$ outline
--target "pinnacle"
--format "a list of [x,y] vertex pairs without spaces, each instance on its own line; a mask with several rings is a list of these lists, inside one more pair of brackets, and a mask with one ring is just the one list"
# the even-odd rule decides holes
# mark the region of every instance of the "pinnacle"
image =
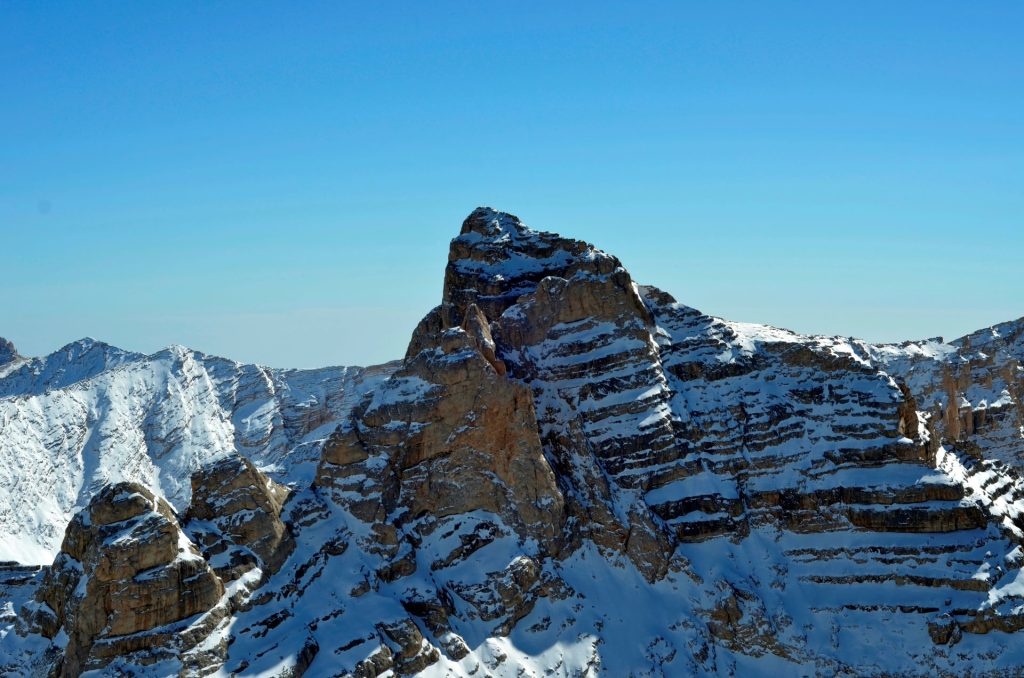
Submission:
[[19,355],[13,343],[6,339],[0,337],[0,365],[3,365],[17,358]]
[[518,217],[509,213],[500,211],[490,207],[482,206],[477,208],[464,220],[460,234],[477,233],[484,236],[496,236],[514,229],[518,230],[523,228],[522,223]]

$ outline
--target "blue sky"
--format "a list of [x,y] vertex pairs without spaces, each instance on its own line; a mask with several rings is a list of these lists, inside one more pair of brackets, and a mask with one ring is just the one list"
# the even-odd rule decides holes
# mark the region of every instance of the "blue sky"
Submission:
[[515,213],[534,226],[589,240],[620,257],[638,281],[656,284],[691,306],[731,319],[765,322],[800,331],[888,340],[958,334],[1024,314],[1024,3],[1014,2],[447,3],[10,3],[0,7],[0,330],[26,354],[43,354],[85,334],[147,353],[174,342],[234,358],[280,366],[371,363],[401,356],[415,322],[440,298],[448,242],[475,205],[489,205]]

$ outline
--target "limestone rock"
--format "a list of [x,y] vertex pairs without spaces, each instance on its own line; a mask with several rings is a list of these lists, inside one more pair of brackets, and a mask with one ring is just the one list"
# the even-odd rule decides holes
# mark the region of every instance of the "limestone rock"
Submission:
[[182,531],[169,505],[138,484],[123,483],[106,487],[69,525],[61,551],[36,594],[40,606],[37,620],[44,635],[54,639],[60,632],[68,640],[58,672],[60,676],[77,676],[81,671],[101,668],[114,658],[139,651],[177,655],[199,640],[188,633],[189,628],[198,626],[202,616],[217,607],[224,590],[221,582]]
[[[290,530],[280,516],[289,493],[288,489],[265,476],[246,458],[236,455],[230,455],[197,471],[192,477],[192,502],[188,511],[189,528],[195,533],[202,533],[201,541],[208,557],[221,556],[216,562],[225,561],[231,564],[221,576],[233,580],[244,570],[245,554],[226,554],[231,546],[242,547],[256,555],[268,574],[276,571],[295,545]],[[225,537],[231,545],[219,543],[218,535]]]
[[[356,514],[373,521],[402,507],[396,526],[427,519],[418,529],[432,531],[438,521],[479,509],[502,516],[522,534],[552,544],[560,531],[563,500],[542,450],[531,393],[528,388],[506,376],[494,354],[493,344],[483,314],[476,309],[467,318],[467,327],[448,327],[427,338],[422,327],[414,341],[420,348],[368,403],[354,413],[357,423],[340,429],[326,445],[317,483],[347,491],[346,502]],[[349,489],[344,480],[352,471],[359,480],[359,490]],[[351,491],[367,497],[366,502],[351,496]],[[367,486],[368,478],[379,479]]]
[[595,249],[587,243],[525,228],[517,217],[482,206],[473,211],[464,222],[459,237],[452,241],[445,276],[443,298],[456,308],[455,322],[459,322],[470,304],[476,304],[489,319],[497,319],[522,294],[531,292],[542,279],[549,276],[569,278],[576,273],[604,275],[620,267],[619,261],[614,257]]

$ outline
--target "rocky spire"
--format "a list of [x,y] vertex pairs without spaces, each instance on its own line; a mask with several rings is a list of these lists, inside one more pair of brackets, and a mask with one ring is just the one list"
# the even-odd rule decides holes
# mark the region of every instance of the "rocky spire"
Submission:
[[456,311],[454,320],[459,322],[469,304],[475,303],[490,320],[494,321],[522,295],[534,291],[541,280],[549,276],[570,278],[577,274],[605,275],[621,267],[619,260],[585,242],[563,237],[554,233],[533,230],[522,223],[517,216],[480,206],[464,221],[460,234],[451,243],[444,284],[443,303],[453,305]]
[[34,622],[45,636],[52,638],[63,632],[67,645],[57,675],[72,676],[106,666],[113,658],[142,650],[153,656],[177,656],[190,649],[211,629],[204,624],[220,620],[196,618],[186,624],[168,628],[175,623],[216,608],[224,591],[222,583],[183,532],[170,506],[136,483],[121,483],[105,487],[68,526],[61,550],[40,586]]
[[13,343],[6,339],[0,337],[0,366],[8,363],[19,357],[19,355]]

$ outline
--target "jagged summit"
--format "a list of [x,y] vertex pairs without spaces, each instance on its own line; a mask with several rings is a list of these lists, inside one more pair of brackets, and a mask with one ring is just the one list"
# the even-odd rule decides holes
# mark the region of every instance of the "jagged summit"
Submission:
[[0,366],[2,366],[17,359],[19,355],[13,343],[6,339],[0,337]]
[[529,230],[517,216],[486,206],[480,206],[473,210],[463,222],[460,235],[475,233],[488,237],[492,237],[524,230]]
[[585,242],[563,237],[555,233],[532,230],[513,215],[488,208],[478,208],[465,220],[460,235],[451,241],[442,302],[454,305],[460,317],[470,303],[476,303],[490,319],[496,319],[522,295],[533,291],[543,278],[551,276],[568,279],[578,274],[606,275],[622,267],[619,260]]

